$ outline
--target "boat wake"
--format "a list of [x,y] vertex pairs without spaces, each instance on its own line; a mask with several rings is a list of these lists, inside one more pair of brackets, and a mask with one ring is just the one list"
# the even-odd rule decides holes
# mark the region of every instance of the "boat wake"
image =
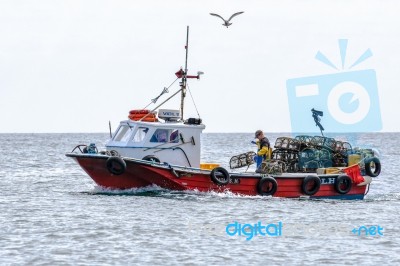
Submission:
[[[263,196],[259,195],[255,196],[244,195],[238,194],[228,190],[227,191],[219,192],[214,191],[204,192],[196,190],[177,191],[162,188],[156,185],[152,185],[144,187],[127,189],[111,189],[98,186],[94,187],[94,190],[83,192],[80,193],[91,195],[121,196],[134,196],[155,197],[159,197],[180,200],[203,201],[223,199],[232,198],[230,199],[269,200],[276,200],[280,201],[295,200],[311,200],[307,198],[302,197],[298,198],[278,198],[270,196]],[[400,201],[400,192],[393,192],[393,193],[369,195],[365,199],[366,202],[384,201]],[[312,199],[314,201],[330,203],[338,202],[343,202],[342,200],[330,199]]]
[[264,200],[286,200],[283,198],[277,198],[270,196],[260,196],[262,195],[253,196],[238,194],[228,190],[222,192],[218,192],[214,191],[204,192],[196,190],[189,190],[181,191],[165,189],[160,187],[156,185],[152,185],[144,187],[127,189],[111,189],[100,186],[96,186],[90,191],[82,192],[80,193],[91,195],[121,196],[135,196],[158,197],[169,198],[173,199],[198,201],[209,200],[210,198],[217,199],[235,198],[239,199]]
[[156,196],[168,190],[155,185],[149,185],[149,186],[137,188],[123,189],[114,189],[106,188],[101,186],[97,186],[91,191],[85,192],[83,193],[94,195],[98,195],[119,196]]

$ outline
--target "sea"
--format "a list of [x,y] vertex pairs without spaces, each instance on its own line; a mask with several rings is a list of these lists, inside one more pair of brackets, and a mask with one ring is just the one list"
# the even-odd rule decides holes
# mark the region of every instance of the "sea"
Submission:
[[[93,134],[0,134],[0,265],[324,265],[400,265],[400,189],[398,185],[400,169],[400,133],[376,133],[333,135],[337,139],[350,141],[361,147],[375,149],[381,160],[382,173],[374,179],[364,200],[329,200],[291,199],[254,196],[241,196],[226,192],[172,191],[153,186],[140,189],[112,190],[99,187],[91,179],[72,159],[64,155],[79,144],[95,143],[99,149],[103,148],[109,136],[105,133]],[[229,160],[232,156],[257,149],[252,143],[253,133],[204,133],[202,137],[202,162],[218,163],[229,170]],[[266,133],[272,143],[286,133]]]

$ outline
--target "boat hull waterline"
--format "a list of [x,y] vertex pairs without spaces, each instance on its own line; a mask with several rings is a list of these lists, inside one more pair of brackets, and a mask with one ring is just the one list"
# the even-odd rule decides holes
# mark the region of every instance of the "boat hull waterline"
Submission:
[[[225,185],[217,184],[212,180],[211,175],[212,171],[195,168],[172,166],[166,163],[159,163],[131,158],[121,158],[126,165],[124,172],[115,174],[111,173],[107,164],[109,155],[68,153],[65,155],[75,160],[86,173],[93,179],[95,183],[102,187],[112,189],[125,189],[140,188],[152,185],[156,185],[162,188],[181,191],[186,190],[194,190],[202,192],[231,192],[235,194],[252,196],[261,195],[269,195],[274,197],[295,198],[328,199],[363,199],[369,188],[369,183],[361,184],[351,184],[345,189],[338,189],[338,180],[341,174],[327,174],[319,175],[311,173],[284,173],[277,175],[268,175],[256,173],[229,173],[229,182]],[[305,185],[306,178],[311,179],[316,178],[320,184],[317,187],[308,189],[309,185],[313,186],[312,181]],[[263,193],[263,185],[272,186],[272,190],[267,188],[270,193]],[[276,180],[275,186],[267,181],[266,179],[272,179]]]

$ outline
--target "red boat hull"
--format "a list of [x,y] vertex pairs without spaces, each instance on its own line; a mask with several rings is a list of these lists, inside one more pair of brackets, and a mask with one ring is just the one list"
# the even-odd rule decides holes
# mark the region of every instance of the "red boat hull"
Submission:
[[[230,191],[233,193],[244,195],[260,195],[257,188],[264,175],[255,173],[230,173],[230,182],[226,185],[218,185],[213,182],[210,177],[211,171],[189,168],[173,167],[167,164],[163,164],[153,163],[141,160],[123,158],[126,164],[126,168],[124,172],[118,175],[112,174],[106,166],[106,162],[109,157],[102,155],[95,155],[73,154],[71,153],[66,156],[72,157],[91,178],[100,186],[113,189],[127,189],[145,187],[154,184],[163,188],[174,190],[197,190],[203,192],[215,191],[220,192]],[[350,191],[344,194],[337,191],[334,185],[334,180],[339,175],[319,175],[322,182],[318,191],[314,194],[310,196],[305,194],[302,188],[302,185],[307,174],[292,175],[290,174],[273,176],[277,183],[277,187],[276,192],[271,196],[275,197],[296,198],[302,197],[319,198],[348,199],[363,199],[367,191],[369,184],[360,186],[352,184]]]

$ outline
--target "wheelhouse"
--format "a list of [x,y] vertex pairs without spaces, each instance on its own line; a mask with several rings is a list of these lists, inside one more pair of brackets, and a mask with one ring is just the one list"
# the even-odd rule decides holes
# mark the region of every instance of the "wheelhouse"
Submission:
[[192,167],[200,167],[200,154],[201,150],[200,135],[205,126],[201,124],[193,124],[178,122],[170,122],[166,123],[158,122],[146,122],[126,120],[122,121],[110,140],[106,143],[106,150],[116,150],[121,156],[137,158],[138,159],[149,158],[149,155],[157,161],[164,162],[175,165],[182,165],[182,162],[185,162],[183,166]]

